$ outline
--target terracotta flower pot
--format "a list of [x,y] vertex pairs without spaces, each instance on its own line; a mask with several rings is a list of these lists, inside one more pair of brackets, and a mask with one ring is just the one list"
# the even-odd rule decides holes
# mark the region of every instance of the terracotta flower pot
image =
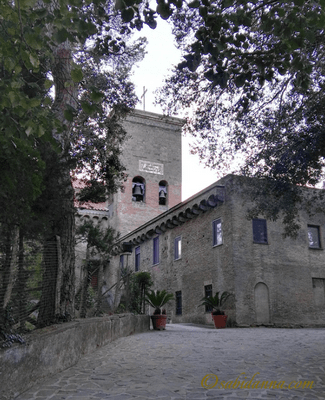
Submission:
[[167,319],[167,315],[152,315],[151,318],[154,330],[165,330],[166,326]]
[[217,329],[221,329],[226,327],[227,317],[227,315],[213,315],[212,313],[212,318],[214,322],[215,328]]

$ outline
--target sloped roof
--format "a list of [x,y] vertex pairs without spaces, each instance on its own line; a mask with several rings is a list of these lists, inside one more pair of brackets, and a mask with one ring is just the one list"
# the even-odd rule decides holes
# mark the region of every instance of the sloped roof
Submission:
[[[95,210],[102,211],[108,211],[108,205],[107,201],[105,202],[98,203],[90,202],[79,202],[75,195],[74,200],[74,206],[79,209]],[[86,186],[87,181],[82,179],[73,179],[72,183],[75,193],[77,193]]]

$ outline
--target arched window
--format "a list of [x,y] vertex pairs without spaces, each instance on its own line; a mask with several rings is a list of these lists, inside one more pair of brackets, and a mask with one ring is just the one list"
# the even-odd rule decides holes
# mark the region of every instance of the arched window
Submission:
[[140,202],[144,202],[145,198],[145,182],[143,178],[141,177],[135,177],[132,182],[132,201]]
[[160,181],[159,184],[159,205],[167,205],[167,182],[165,181]]

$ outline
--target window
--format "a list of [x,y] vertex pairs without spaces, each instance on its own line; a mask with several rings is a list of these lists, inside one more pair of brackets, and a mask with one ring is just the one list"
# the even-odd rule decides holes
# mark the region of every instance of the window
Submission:
[[181,258],[181,238],[180,236],[175,238],[174,247],[174,259],[177,260]]
[[254,243],[266,244],[268,243],[267,234],[267,229],[266,220],[264,219],[253,219],[253,239]]
[[132,182],[132,201],[139,202],[143,202],[145,198],[145,182],[143,178],[141,177],[135,177]]
[[309,248],[321,248],[320,235],[320,231],[319,226],[309,225],[308,226],[308,234]]
[[159,262],[159,236],[153,239],[153,265],[158,264]]
[[[208,285],[204,286],[205,293],[205,297],[212,297],[212,285]],[[212,312],[212,307],[206,305],[205,308],[205,312]]]
[[139,246],[135,248],[135,271],[139,271],[140,265],[140,246]]
[[167,183],[164,181],[160,181],[159,184],[159,205],[167,205]]
[[213,246],[219,245],[222,244],[222,224],[221,219],[216,219],[218,220],[214,220],[212,224],[213,224]]
[[182,315],[182,293],[181,291],[177,291],[175,294],[176,300],[176,315]]

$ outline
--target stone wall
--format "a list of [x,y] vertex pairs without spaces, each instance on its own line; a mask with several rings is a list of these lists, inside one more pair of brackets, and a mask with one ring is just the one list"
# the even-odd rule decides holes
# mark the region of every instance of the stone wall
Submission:
[[76,363],[83,356],[121,337],[144,332],[150,329],[150,317],[144,315],[136,316],[132,314],[123,314],[106,317],[77,320],[59,325],[50,326],[33,332],[26,337],[26,345],[15,345],[11,348],[0,350],[0,400],[12,399],[27,390],[41,380],[68,368]]
[[[302,211],[300,217],[301,228],[296,239],[282,237],[283,227],[281,219],[274,221],[266,220],[268,240],[265,244],[254,242],[252,220],[248,220],[246,216],[250,203],[243,193],[236,177],[228,176],[187,201],[177,206],[124,237],[122,241],[132,241],[135,247],[140,245],[140,271],[151,271],[156,289],[165,289],[171,293],[182,291],[182,315],[176,315],[175,302],[171,302],[167,308],[169,317],[176,322],[211,323],[211,315],[198,306],[206,285],[212,285],[213,295],[218,291],[228,291],[234,294],[232,304],[228,305],[226,310],[232,321],[241,326],[257,325],[294,326],[325,326],[325,256],[324,252],[325,236],[325,214],[308,215]],[[308,225],[319,226],[321,247],[316,249],[309,246],[308,233]],[[213,246],[212,237],[212,222],[217,219],[221,219],[223,239],[220,245]],[[205,207],[212,193],[218,197],[218,186],[225,184],[224,201],[219,202],[213,207]],[[181,237],[182,245],[182,254],[180,259],[174,260],[174,243],[176,237]],[[159,263],[153,265],[153,237],[159,237]],[[134,271],[134,252],[129,258],[130,269]],[[117,268],[118,257],[110,263],[112,268]]]

